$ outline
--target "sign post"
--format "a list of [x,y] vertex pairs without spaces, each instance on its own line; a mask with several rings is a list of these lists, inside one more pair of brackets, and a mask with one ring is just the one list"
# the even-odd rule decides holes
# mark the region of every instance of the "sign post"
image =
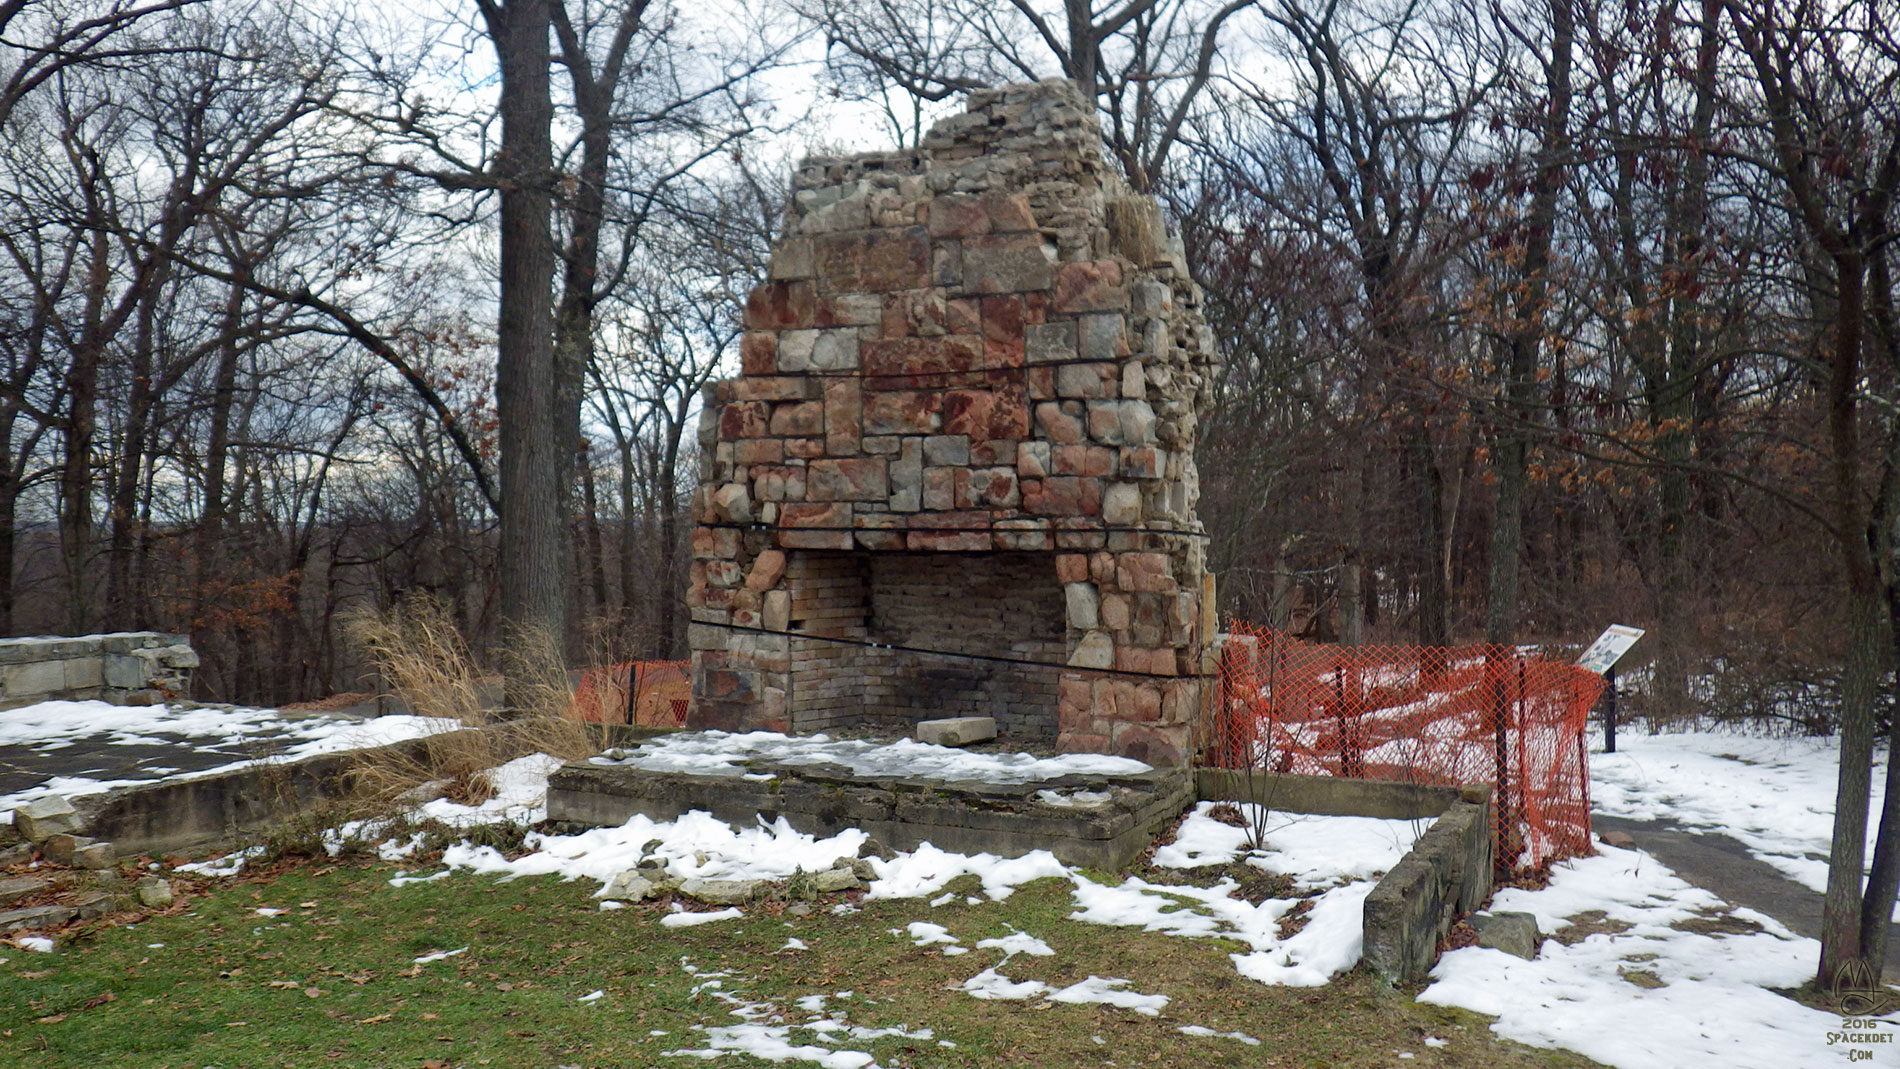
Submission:
[[1624,625],[1611,625],[1587,648],[1576,663],[1579,667],[1605,676],[1608,690],[1605,714],[1605,748],[1607,753],[1616,752],[1615,733],[1617,718],[1617,686],[1615,665],[1628,650],[1645,634],[1645,630]]

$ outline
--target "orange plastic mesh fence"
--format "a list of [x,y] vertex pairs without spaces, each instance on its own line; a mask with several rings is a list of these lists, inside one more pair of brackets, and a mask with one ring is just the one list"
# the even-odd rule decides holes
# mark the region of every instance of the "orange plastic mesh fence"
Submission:
[[583,672],[575,694],[570,715],[583,721],[667,728],[678,727],[684,723],[690,698],[690,661],[643,661],[587,668]]
[[1222,651],[1220,696],[1210,758],[1218,766],[1435,785],[1488,784],[1493,790],[1498,865],[1522,872],[1544,870],[1553,860],[1590,853],[1589,794],[1584,730],[1605,681],[1595,673],[1502,646],[1419,647],[1318,645],[1236,622]]

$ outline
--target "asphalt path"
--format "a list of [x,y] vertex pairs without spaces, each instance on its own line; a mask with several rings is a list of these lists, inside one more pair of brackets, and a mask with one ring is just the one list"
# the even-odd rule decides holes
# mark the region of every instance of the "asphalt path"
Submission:
[[[1655,857],[1682,878],[1735,904],[1769,915],[1800,935],[1820,939],[1823,896],[1750,854],[1742,842],[1718,832],[1684,827],[1665,820],[1640,821],[1601,815],[1591,817],[1596,832],[1620,831],[1630,835],[1636,846]],[[1900,925],[1891,925],[1886,947],[1885,970],[1887,977],[1900,977]]]

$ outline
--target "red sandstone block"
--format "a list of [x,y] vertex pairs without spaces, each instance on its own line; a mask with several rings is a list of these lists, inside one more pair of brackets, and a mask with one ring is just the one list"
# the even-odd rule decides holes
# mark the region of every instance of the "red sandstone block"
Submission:
[[1163,474],[1161,470],[1160,452],[1152,447],[1123,447],[1120,451],[1120,471],[1124,478],[1158,478]]
[[980,469],[960,468],[955,470],[955,507],[959,509],[1014,508],[1019,504],[1018,484],[1014,470],[1010,468],[988,468]]
[[1188,734],[1186,726],[1165,726],[1123,722],[1113,728],[1110,752],[1160,767],[1172,767],[1184,764],[1188,757]]
[[932,337],[903,337],[863,342],[859,345],[861,366],[865,376],[919,376],[971,370],[980,366],[983,355],[982,340],[975,335],[943,335]]
[[1094,477],[1106,477],[1114,474],[1116,459],[1114,451],[1106,448],[1082,445],[1062,445],[1054,447],[1052,459],[1054,474]]
[[1039,437],[1057,445],[1080,444],[1084,439],[1083,425],[1077,414],[1068,412],[1057,402],[1042,402],[1035,406],[1035,417]]
[[[1073,477],[1053,477],[1041,480],[1024,480],[1022,486],[1022,507],[1032,514],[1050,516],[1092,516],[1100,513],[1100,484],[1098,480]],[[1030,483],[1036,483],[1035,492],[1031,491]]]
[[819,291],[826,294],[865,293],[921,288],[930,284],[930,244],[923,227],[911,227],[827,234],[814,239],[814,257]]
[[827,531],[783,530],[778,533],[779,544],[788,549],[848,550],[853,548],[853,536],[851,531]]
[[1036,230],[1037,226],[1027,195],[994,192],[983,195],[983,203],[993,231],[999,233]]
[[1059,734],[1056,744],[1057,753],[1111,753],[1109,735],[1064,730]]
[[1075,583],[1089,581],[1088,560],[1083,554],[1063,553],[1056,556],[1056,570],[1059,581],[1065,583]]
[[931,200],[926,210],[926,227],[931,237],[954,238],[970,237],[989,233],[992,229],[991,217],[985,206],[983,197],[965,194],[945,194]]
[[[841,502],[832,504],[798,503],[786,504],[781,508],[779,522],[780,528],[845,528],[852,525],[852,509],[850,505]],[[845,540],[848,548],[849,541],[848,536]]]
[[819,401],[779,403],[773,407],[770,419],[770,430],[773,435],[786,437],[819,435],[824,433],[824,403]]
[[985,296],[980,299],[981,317],[980,333],[987,339],[1002,342],[1013,342],[1019,349],[1022,345],[1024,336],[1024,303],[1021,295],[1016,294]]
[[726,588],[736,586],[742,581],[744,574],[737,562],[731,560],[717,559],[706,561],[706,580],[709,586]]
[[1055,383],[1055,369],[1050,367],[1030,367],[1025,371],[1024,378],[1030,399],[1037,402],[1053,400],[1058,396]]
[[784,441],[777,439],[764,438],[762,439],[741,439],[734,444],[734,460],[738,465],[777,464],[784,459]]
[[1052,548],[1049,532],[1038,520],[997,520],[993,529],[994,549],[1007,552],[1044,552]]
[[695,527],[691,535],[692,556],[698,559],[731,558],[737,555],[739,539],[737,530],[729,528]]
[[1116,568],[1116,556],[1103,552],[1098,552],[1090,555],[1090,567],[1091,579],[1098,584],[1107,584],[1115,581],[1117,573]]
[[808,281],[786,282],[766,282],[753,289],[748,296],[744,324],[747,329],[761,331],[806,328],[814,325],[817,299],[813,284]]
[[890,495],[887,461],[882,457],[848,459],[817,459],[808,464],[807,495],[810,501],[885,501]]
[[750,331],[743,336],[741,342],[742,374],[747,375],[771,375],[776,369],[777,335],[769,331]]
[[1016,439],[1005,438],[973,442],[970,447],[970,461],[974,466],[1015,466],[1020,444]]
[[823,439],[801,437],[784,440],[784,448],[786,456],[797,459],[812,459],[825,455],[825,443]]
[[754,560],[745,580],[746,589],[753,592],[761,592],[771,589],[777,585],[785,570],[787,562],[786,554],[778,549],[767,549],[760,552]]
[[923,509],[938,510],[948,510],[956,507],[955,479],[958,468],[935,466],[924,469],[922,480],[921,502]]
[[809,396],[811,379],[800,376],[748,375],[734,383],[734,396],[739,401],[770,401],[803,400]]
[[1130,595],[1119,593],[1103,593],[1099,600],[1099,616],[1103,627],[1115,631],[1125,631],[1131,626],[1132,618]]
[[902,550],[906,545],[906,536],[905,532],[876,530],[860,530],[855,532],[855,537],[858,547],[866,550],[879,551]]
[[720,412],[720,436],[722,440],[733,441],[746,438],[766,437],[770,416],[770,404],[759,401],[728,403]]
[[845,379],[827,383],[825,387],[824,406],[826,445],[827,452],[834,456],[848,456],[856,454],[861,447],[863,406],[860,383],[855,379]]
[[758,465],[752,468],[753,496],[760,501],[800,501],[805,499],[807,483],[806,471],[803,467]]
[[1111,260],[1066,263],[1057,270],[1052,310],[1059,314],[1118,311],[1127,307],[1127,292],[1123,285],[1123,272],[1119,262]]
[[911,531],[906,534],[906,548],[913,551],[968,552],[989,550],[991,546],[990,534],[986,531],[955,532],[947,531]]
[[1025,363],[1025,351],[1021,340],[1010,341],[990,339],[983,339],[977,366],[987,369],[1000,368],[1019,368]]
[[727,611],[732,607],[733,593],[732,588],[718,588],[709,586],[704,589],[703,607],[716,610]]

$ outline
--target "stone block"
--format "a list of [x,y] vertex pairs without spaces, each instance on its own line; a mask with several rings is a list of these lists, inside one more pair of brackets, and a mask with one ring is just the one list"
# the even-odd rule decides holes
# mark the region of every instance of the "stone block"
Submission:
[[886,501],[891,494],[887,461],[879,456],[853,459],[821,459],[811,461],[808,467],[807,494],[810,501]]
[[1065,398],[1093,399],[1111,396],[1111,384],[1114,380],[1114,367],[1109,364],[1082,363],[1057,366],[1055,386],[1058,395]]
[[1068,411],[1062,404],[1055,402],[1043,402],[1035,406],[1035,420],[1039,436],[1056,445],[1080,444],[1085,438],[1083,423],[1078,413]]
[[934,198],[926,209],[926,228],[931,237],[960,238],[972,237],[990,233],[992,228],[989,214],[985,207],[981,196],[964,194],[949,194]]
[[[103,656],[90,656],[64,661],[64,691],[75,692],[101,687],[104,683]],[[192,657],[192,664],[178,667],[196,667],[195,655],[188,647],[184,647],[184,652]]]
[[1062,320],[1053,322],[1025,326],[1024,331],[1025,360],[1030,364],[1071,362],[1077,358],[1076,337],[1076,326],[1073,320]]
[[764,592],[777,586],[785,570],[787,559],[784,551],[776,549],[767,549],[760,552],[755,558],[745,580],[746,588],[755,592]]
[[1077,320],[1077,355],[1080,360],[1115,361],[1128,355],[1125,333],[1125,321],[1122,315],[1114,313],[1099,313],[1081,316]]
[[943,429],[949,435],[965,435],[974,440],[1021,439],[1029,436],[1030,411],[1027,396],[1022,387],[1014,385],[1003,385],[990,390],[948,390],[943,393]]
[[991,192],[983,195],[984,206],[994,232],[1003,233],[1037,230],[1037,225],[1027,195],[1002,192]]
[[783,330],[812,327],[816,311],[816,291],[811,281],[773,281],[754,288],[748,296],[743,326],[750,330]]
[[995,718],[984,716],[972,716],[919,721],[915,726],[914,735],[919,742],[950,747],[958,747],[995,738],[997,734]]
[[814,266],[818,291],[827,295],[837,293],[871,293],[920,288],[930,284],[930,243],[923,227],[828,234],[814,238]]
[[1057,555],[1055,563],[1058,580],[1066,584],[1087,582],[1089,578],[1088,558],[1083,554],[1067,553]]
[[716,518],[725,522],[739,524],[750,524],[753,520],[752,502],[748,489],[744,483],[729,483],[713,491],[712,504]]
[[68,833],[61,833],[48,836],[40,843],[42,856],[49,862],[56,865],[69,866],[74,864],[74,858],[77,851],[94,843],[92,839]]
[[824,419],[826,450],[832,456],[845,457],[857,454],[861,446],[863,407],[860,383],[853,378],[826,383],[824,397]]
[[836,372],[856,369],[859,364],[859,339],[855,330],[828,330],[820,332],[810,351],[809,361],[811,369],[822,372]]
[[1106,312],[1119,312],[1128,306],[1128,294],[1123,285],[1123,273],[1121,263],[1112,260],[1065,263],[1057,270],[1052,311],[1062,314]]
[[1114,475],[1117,464],[1117,457],[1114,450],[1102,447],[1082,445],[1060,445],[1053,448],[1053,474],[1100,478]]
[[141,905],[151,909],[164,909],[170,906],[175,899],[174,891],[169,882],[162,878],[149,876],[139,879],[135,886],[135,892]]
[[1021,442],[1018,446],[1016,464],[1019,478],[1040,478],[1053,474],[1052,451],[1051,443],[1046,442]]
[[1013,293],[1050,289],[1054,280],[1053,249],[1046,246],[1038,233],[1006,233],[971,237],[962,242],[962,285],[967,292],[982,294]]
[[1106,632],[1095,630],[1087,633],[1076,645],[1068,660],[1070,667],[1096,669],[1109,669],[1114,667],[1115,651],[1113,640]]
[[770,331],[749,331],[742,336],[740,348],[742,374],[749,376],[756,375],[772,375],[777,369],[777,353],[778,335]]
[[1066,582],[1064,586],[1067,625],[1071,628],[1091,632],[1100,626],[1098,589],[1092,584],[1084,582]]
[[41,877],[25,876],[0,879],[0,906],[10,906],[23,899],[47,890],[52,885]]
[[886,435],[935,434],[941,427],[942,394],[935,392],[871,392],[864,395],[863,431],[867,434]]
[[824,433],[825,407],[823,401],[801,401],[774,404],[769,423],[770,434],[783,437],[818,436]]
[[926,436],[922,441],[924,462],[934,466],[965,465],[970,464],[970,437],[965,434]]
[[4,697],[31,697],[58,693],[66,687],[66,670],[64,660],[48,660],[10,665],[6,667],[0,677],[4,682]]
[[1102,521],[1110,526],[1123,527],[1135,526],[1141,519],[1141,494],[1138,486],[1132,483],[1117,482],[1108,484],[1102,498]]
[[77,832],[82,826],[81,817],[71,804],[61,796],[49,795],[17,807],[14,811],[14,826],[27,842],[40,843],[52,836]]
[[1499,950],[1526,960],[1537,958],[1542,939],[1535,916],[1529,912],[1497,911],[1473,913],[1468,920],[1476,932],[1479,946]]
[[740,439],[763,437],[768,433],[771,408],[769,403],[761,401],[728,403],[720,411],[719,436],[723,441],[735,441]]
[[680,894],[706,903],[718,905],[743,905],[763,896],[770,885],[770,880],[745,880],[689,878],[681,882],[678,888]]
[[1040,480],[1026,480],[1021,483],[1022,503],[1025,510],[1036,515],[1073,517],[1100,515],[1100,480],[1071,477],[1051,477]]
[[117,852],[114,844],[107,842],[90,842],[75,849],[69,863],[77,867],[92,870],[104,870],[113,868],[117,862]]

